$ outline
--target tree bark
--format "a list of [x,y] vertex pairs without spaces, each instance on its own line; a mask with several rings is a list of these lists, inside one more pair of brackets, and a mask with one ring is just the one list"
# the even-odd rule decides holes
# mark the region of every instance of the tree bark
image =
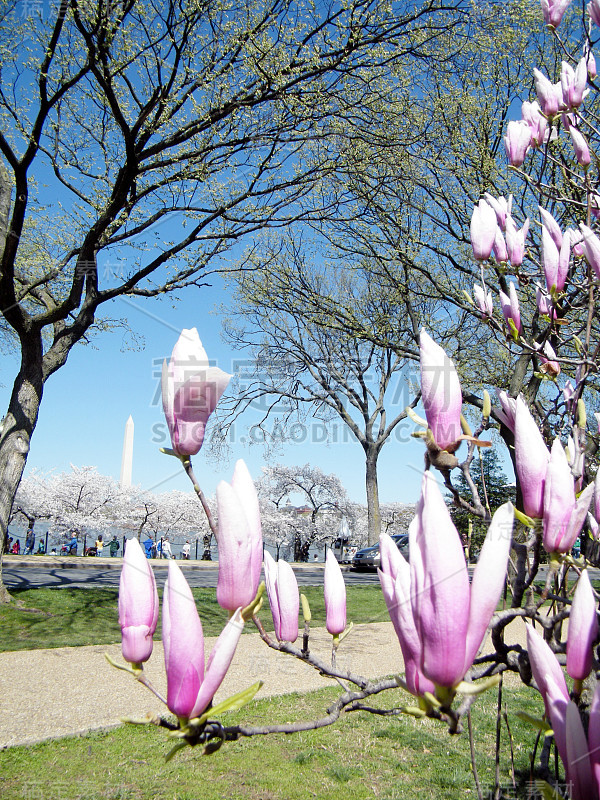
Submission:
[[[42,341],[40,335],[32,335],[21,339],[22,357],[20,370],[15,381],[7,413],[3,420],[0,435],[0,551],[2,553],[6,541],[8,524],[14,499],[29,453],[31,437],[36,424],[44,386]],[[0,555],[0,603],[10,602],[11,598],[4,584],[2,574],[2,560]]]
[[381,516],[378,489],[377,462],[379,450],[373,447],[365,450],[366,456],[366,469],[365,473],[368,520],[368,544],[373,545],[378,543],[381,532]]

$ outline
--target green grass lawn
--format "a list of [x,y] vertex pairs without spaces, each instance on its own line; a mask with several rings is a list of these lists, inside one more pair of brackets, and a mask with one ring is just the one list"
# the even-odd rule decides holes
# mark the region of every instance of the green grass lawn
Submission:
[[[173,744],[159,728],[124,726],[110,731],[57,740],[30,747],[16,747],[0,752],[3,800],[157,800],[306,800],[313,797],[325,800],[358,800],[377,798],[384,800],[432,800],[477,797],[471,771],[467,733],[450,737],[443,724],[432,720],[418,720],[405,716],[389,718],[353,712],[330,728],[296,734],[259,737],[227,743],[212,756],[202,756],[200,748],[182,750],[167,764],[163,758]],[[508,729],[502,725],[501,783],[507,787],[502,798],[526,797],[535,732],[515,716],[516,709],[540,716],[543,708],[538,694],[529,688],[503,691],[513,741],[516,790],[512,783]],[[337,692],[328,689],[306,695],[293,695],[254,702],[240,712],[222,717],[223,724],[263,724],[318,717]],[[490,691],[475,703],[472,714],[476,734],[477,768],[486,799],[493,789],[496,692]],[[400,690],[386,697],[388,705],[407,701]]]
[[[108,644],[120,641],[117,606],[118,593],[116,589],[82,588],[14,590],[12,594],[17,602],[0,608],[0,651],[76,646],[95,644]],[[347,587],[348,620],[357,623],[389,620],[379,586]],[[215,589],[193,589],[205,635],[218,635],[227,620],[227,613],[217,605]],[[311,604],[312,626],[322,626],[326,622],[322,587],[302,587]],[[272,630],[272,621],[265,595],[265,604],[260,616],[267,630]]]

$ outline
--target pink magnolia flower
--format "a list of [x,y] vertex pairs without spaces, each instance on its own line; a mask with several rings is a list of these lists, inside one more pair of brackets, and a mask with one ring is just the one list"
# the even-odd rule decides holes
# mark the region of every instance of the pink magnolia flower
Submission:
[[563,671],[554,654],[547,643],[529,623],[526,627],[527,645],[528,654],[533,676],[544,701],[546,714],[549,718],[549,707],[551,701],[564,701],[565,706],[569,699],[569,693]]
[[590,800],[598,797],[600,774],[600,686],[596,688],[590,711],[588,733],[586,737],[577,706],[570,700],[563,673],[553,652],[532,626],[528,624],[527,629],[528,652],[533,675],[544,700],[546,715],[552,727],[557,748],[565,769],[567,782],[571,785],[569,793],[572,800]]
[[522,104],[522,120],[528,124],[531,130],[531,147],[536,148],[543,144],[546,138],[547,130],[547,118],[543,115],[538,101],[529,102],[525,100]]
[[554,286],[556,287],[558,269],[559,251],[547,228],[542,225],[541,252],[545,278],[548,291]]
[[297,581],[291,566],[284,560],[275,561],[269,552],[265,549],[264,559],[265,582],[274,624],[275,634],[279,641],[295,642],[298,636],[299,594]]
[[341,569],[331,549],[328,548],[324,573],[324,595],[326,614],[326,628],[331,635],[337,636],[343,632],[346,626],[346,589]]
[[426,692],[435,693],[435,685],[423,674],[421,666],[422,656],[422,648],[412,612],[411,599],[410,567],[389,535],[384,533],[380,538],[380,549],[381,559],[378,573],[382,591],[390,617],[400,644],[404,662],[406,683],[410,692],[417,696],[422,695]]
[[493,313],[493,301],[491,292],[484,287],[483,288],[477,284],[474,284],[473,289],[474,297],[478,307],[484,317],[492,317]]
[[439,345],[422,329],[420,335],[420,367],[422,400],[428,425],[436,444],[442,449],[453,453],[457,448],[462,432],[460,418],[462,403],[462,395],[459,380],[453,362]]
[[[563,291],[568,273],[570,264],[572,233],[568,228],[563,235],[552,216],[544,210],[542,230],[542,260],[548,292],[554,286],[557,291]],[[547,220],[550,225],[545,225]]]
[[558,266],[556,276],[556,287],[559,292],[563,291],[566,283],[570,266],[572,236],[573,232],[571,229],[567,229],[564,234],[562,245],[559,252]]
[[236,464],[231,485],[222,480],[217,487],[219,568],[217,586],[217,601],[221,607],[232,612],[240,607],[244,608],[250,604],[256,595],[260,580],[262,560],[262,533],[258,500],[252,479],[244,462],[240,459]]
[[199,716],[209,706],[229,667],[243,628],[243,620],[239,608],[231,618],[214,645],[205,670],[204,659],[204,644],[202,627],[190,588],[182,572],[175,562],[170,561],[164,590],[162,632],[167,678],[167,704],[170,711],[177,716],[185,719]]
[[567,457],[559,439],[554,440],[544,482],[543,511],[543,545],[549,553],[568,553],[581,530],[590,504],[593,490],[593,484],[588,485],[576,500],[574,483]]
[[555,244],[558,251],[561,249],[563,236],[560,226],[552,214],[541,206],[538,206],[539,211],[542,218],[542,224],[547,230]]
[[560,83],[554,84],[544,75],[537,69],[533,70],[537,96],[541,109],[547,118],[552,118],[556,116],[563,103],[562,96],[562,88]]
[[579,129],[575,125],[570,125],[569,132],[574,148],[576,158],[580,166],[586,168],[590,165],[591,161],[590,151],[586,139]]
[[496,234],[497,226],[496,214],[493,208],[484,200],[480,200],[473,210],[470,226],[470,235],[473,252],[476,259],[480,261],[489,258],[493,248]]
[[549,316],[553,313],[552,304],[551,298],[549,296],[542,288],[538,283],[536,286],[536,303],[539,313],[544,315]]
[[[583,244],[583,235],[580,230],[569,228],[572,252],[574,256],[585,257],[585,250]],[[594,200],[593,194],[591,198],[592,208],[592,216],[595,217],[593,204]]]
[[520,395],[516,400],[515,415],[515,454],[516,470],[522,494],[524,513],[534,518],[542,518],[544,510],[544,488],[550,455],[537,425],[523,399]]
[[575,680],[584,681],[591,671],[593,656],[592,647],[598,636],[597,605],[587,571],[585,568],[579,578],[571,607],[569,619],[567,643],[567,660],[566,665],[568,674]]
[[506,243],[503,234],[499,227],[497,227],[495,236],[493,249],[494,255],[497,261],[502,262],[508,262],[508,253]]
[[597,67],[595,58],[593,52],[590,47],[588,42],[586,41],[584,48],[584,54],[583,58],[585,59],[587,69],[587,73],[590,80],[594,80],[597,74]]
[[506,154],[510,165],[517,167],[522,166],[532,141],[532,129],[527,123],[521,120],[517,121],[513,120],[508,122],[505,134],[503,138]]
[[421,645],[422,673],[436,685],[452,688],[462,679],[472,664],[485,635],[503,588],[512,534],[513,510],[509,502],[501,507],[495,514],[487,534],[470,586],[462,545],[436,481],[430,471],[424,474],[416,516],[409,527],[410,557],[411,605],[415,626]]
[[509,286],[509,293],[508,297],[501,289],[499,292],[503,314],[507,323],[512,319],[516,329],[520,334],[522,330],[519,302],[514,283],[510,281]]
[[[556,377],[560,374],[561,370],[560,365],[556,359],[557,357],[555,352],[550,343],[546,341],[542,349],[543,356],[541,353],[540,356],[540,360],[541,364],[540,369],[541,372],[551,376]],[[536,344],[536,348],[539,348],[539,344]]]
[[541,6],[544,20],[547,25],[556,28],[560,25],[564,14],[571,2],[571,0],[541,0]]
[[196,455],[202,446],[207,422],[228,385],[230,376],[218,368],[209,366],[208,357],[199,338],[196,328],[183,330],[174,348],[169,362],[164,361],[162,375],[162,398],[164,411],[171,438],[173,450],[181,456]]
[[544,701],[546,716],[553,726],[557,748],[561,757],[566,760],[566,708],[569,701],[569,694],[562,669],[550,647],[531,625],[526,625],[528,654],[533,676]]
[[139,664],[149,660],[153,647],[153,635],[157,627],[159,603],[154,573],[136,538],[127,539],[120,579],[118,604],[119,618],[122,634],[122,653],[125,660],[132,663]]
[[596,275],[600,280],[600,240],[598,237],[587,225],[580,223],[580,229],[583,236],[582,246],[583,248],[583,254],[596,273]]
[[584,56],[579,62],[575,70],[566,62],[562,61],[561,76],[561,84],[563,101],[566,107],[572,109],[576,109],[581,105],[586,94],[588,72],[586,60]]
[[516,399],[509,396],[507,392],[503,390],[496,390],[496,393],[501,406],[501,410],[496,409],[496,414],[500,421],[514,433],[515,423]]
[[598,797],[598,784],[594,776],[594,772],[592,768],[592,755],[577,706],[574,702],[570,701],[567,706],[566,711],[565,733],[567,756],[567,760],[563,762],[570,787],[570,796],[572,800],[590,800]]
[[600,27],[600,0],[591,0],[587,6],[587,10],[589,14],[591,19],[596,25]]
[[503,232],[506,226],[506,222],[511,212],[512,206],[513,196],[509,194],[508,199],[502,196],[496,197],[487,192],[483,194],[485,201],[492,207],[496,215],[498,227],[499,226]]
[[521,266],[525,255],[525,241],[528,233],[530,221],[527,217],[521,229],[517,230],[516,226],[511,216],[506,220],[506,242],[508,257],[513,266]]

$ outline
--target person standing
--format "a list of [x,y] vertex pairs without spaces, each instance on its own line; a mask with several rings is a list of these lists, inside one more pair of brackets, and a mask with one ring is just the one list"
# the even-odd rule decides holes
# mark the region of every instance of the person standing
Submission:
[[26,536],[25,543],[24,555],[32,555],[35,544],[35,537],[33,525],[29,525]]
[[171,546],[168,537],[165,537],[162,543],[162,553],[164,558],[171,559],[172,555]]
[[114,536],[109,544],[110,557],[116,557],[120,547],[119,543],[117,540],[116,535],[112,535]]
[[150,536],[144,541],[144,547],[146,558],[149,559],[153,557],[152,553],[155,548],[154,542]]
[[102,556],[103,552],[104,543],[103,540],[103,535],[99,534],[97,539],[95,543],[96,549],[96,556],[98,557]]
[[190,552],[191,548],[190,544],[188,540],[187,539],[185,543],[183,546],[182,551],[182,555],[184,560],[189,560],[190,558]]

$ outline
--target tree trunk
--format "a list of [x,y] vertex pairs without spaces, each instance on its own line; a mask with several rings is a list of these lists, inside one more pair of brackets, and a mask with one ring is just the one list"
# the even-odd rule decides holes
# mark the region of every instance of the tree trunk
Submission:
[[[26,462],[30,446],[30,440],[37,421],[39,408],[43,390],[42,351],[41,337],[35,336],[22,341],[22,358],[20,371],[15,381],[7,413],[3,421],[0,436],[0,553],[4,549],[7,533],[8,523],[14,499]],[[2,572],[2,561],[0,556],[0,603],[10,602],[11,598],[3,583]]]
[[377,462],[379,451],[373,447],[366,450],[366,489],[368,520],[368,544],[373,545],[378,543],[381,532],[381,516],[378,491]]

